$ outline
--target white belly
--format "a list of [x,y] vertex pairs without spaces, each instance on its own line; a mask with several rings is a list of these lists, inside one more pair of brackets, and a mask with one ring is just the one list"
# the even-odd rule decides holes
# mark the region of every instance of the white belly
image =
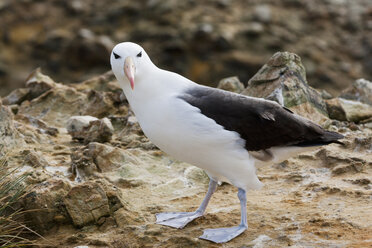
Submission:
[[262,185],[255,174],[254,160],[244,148],[244,142],[236,132],[227,131],[213,120],[201,114],[198,109],[186,103],[180,99],[174,98],[167,101],[163,100],[158,101],[154,104],[149,105],[135,112],[138,120],[144,132],[152,142],[165,152],[176,159],[195,165],[203,169],[214,179],[222,181],[227,181],[240,188],[247,189],[259,189]]

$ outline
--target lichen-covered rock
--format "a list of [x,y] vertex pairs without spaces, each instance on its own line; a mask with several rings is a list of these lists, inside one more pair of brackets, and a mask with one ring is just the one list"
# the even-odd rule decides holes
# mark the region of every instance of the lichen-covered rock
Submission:
[[279,52],[274,54],[264,66],[249,80],[248,85],[242,94],[250,96],[259,97],[275,101],[297,113],[318,123],[324,123],[328,118],[327,109],[324,101],[320,93],[308,85],[306,80],[305,69],[299,56],[295,54],[287,52]]
[[108,199],[104,190],[99,184],[90,182],[78,185],[72,188],[64,199],[64,201],[67,210],[73,221],[74,225],[80,227],[88,224],[97,222],[101,217],[106,216],[110,214]]
[[244,84],[241,82],[240,81],[238,77],[234,76],[235,77],[231,77],[225,78],[219,81],[217,88],[237,93],[241,93],[244,89]]
[[94,117],[90,116],[72,116],[68,121],[67,126],[67,130],[73,139],[77,139],[85,143],[94,142],[106,142],[110,141],[114,131],[113,127],[110,120],[108,118],[104,118],[100,120]]
[[197,167],[193,166],[189,166],[185,171],[185,177],[189,180],[194,183],[203,183],[207,184],[209,180],[209,178],[207,174],[201,169]]
[[358,101],[362,103],[368,104],[372,106],[372,82],[365,79],[359,79],[355,81],[354,81],[351,86],[343,91],[340,95],[340,97],[345,99]]

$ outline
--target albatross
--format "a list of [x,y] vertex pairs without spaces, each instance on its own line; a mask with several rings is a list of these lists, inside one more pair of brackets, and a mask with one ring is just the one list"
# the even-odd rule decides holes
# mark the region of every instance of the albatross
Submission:
[[129,42],[122,42],[113,48],[110,59],[112,69],[144,133],[156,146],[175,159],[189,163],[203,169],[210,178],[209,187],[206,195],[198,209],[194,212],[169,212],[156,214],[156,223],[176,228],[183,228],[190,222],[204,214],[212,195],[216,190],[219,182],[227,182],[238,188],[238,197],[240,201],[241,219],[239,226],[204,230],[203,234],[199,238],[218,243],[227,242],[241,234],[248,228],[246,208],[246,191],[263,187],[256,174],[256,166],[278,163],[304,151],[308,151],[320,146],[332,143],[342,143],[338,140],[344,137],[339,133],[328,131],[275,102],[259,98],[250,97],[198,84],[178,74],[158,68],[151,60],[146,52],[140,45]]

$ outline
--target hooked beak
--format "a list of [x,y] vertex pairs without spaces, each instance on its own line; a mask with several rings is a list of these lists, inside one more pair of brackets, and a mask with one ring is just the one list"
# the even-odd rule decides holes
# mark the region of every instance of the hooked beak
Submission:
[[125,60],[124,65],[124,72],[130,83],[132,90],[134,89],[134,79],[135,67],[132,59],[129,55]]

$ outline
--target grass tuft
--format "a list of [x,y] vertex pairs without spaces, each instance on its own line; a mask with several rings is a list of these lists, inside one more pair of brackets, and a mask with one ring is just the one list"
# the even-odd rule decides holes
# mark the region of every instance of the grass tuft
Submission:
[[28,176],[28,174],[17,176],[15,174],[18,169],[10,168],[8,166],[7,160],[11,154],[7,152],[4,156],[0,157],[0,248],[5,248],[27,246],[32,244],[33,242],[27,238],[27,235],[36,234],[24,224],[23,217],[24,211],[20,208],[18,204],[27,191],[25,184],[23,183]]

